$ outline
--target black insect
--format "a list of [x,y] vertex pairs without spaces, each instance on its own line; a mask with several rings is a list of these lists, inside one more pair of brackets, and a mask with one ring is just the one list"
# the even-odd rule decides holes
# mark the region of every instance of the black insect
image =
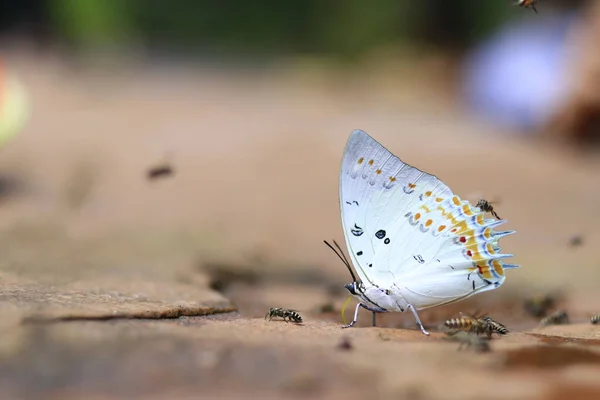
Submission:
[[353,349],[353,346],[349,339],[346,337],[344,337],[337,346],[340,350],[348,351]]
[[149,168],[147,171],[146,175],[148,180],[154,180],[156,179],[170,176],[174,174],[174,170],[172,166],[168,164],[161,164],[163,165],[159,165]]
[[570,238],[569,243],[570,246],[573,247],[581,246],[583,242],[583,240],[581,236],[579,235],[575,235]]
[[527,8],[531,8],[535,13],[537,13],[537,9],[535,8],[535,4],[539,1],[537,0],[517,0],[517,1],[516,5]]
[[555,296],[547,294],[526,299],[523,304],[525,311],[533,317],[538,318],[545,317],[550,309],[551,309],[555,306],[556,300]]
[[303,321],[301,316],[294,310],[287,309],[281,308],[271,308],[265,316],[265,320],[269,316],[269,321],[275,317],[279,317],[283,318],[283,320],[287,322],[292,321],[296,323],[300,323]]
[[480,199],[476,205],[477,208],[484,212],[488,212],[492,214],[496,219],[501,219],[497,213],[495,211],[492,205],[492,203],[484,199]]
[[540,324],[545,326],[548,325],[557,325],[568,324],[569,322],[568,314],[563,310],[559,310],[554,313],[544,318],[540,321]]
[[593,324],[597,324],[600,323],[600,314],[598,315],[593,316],[590,318],[590,322]]

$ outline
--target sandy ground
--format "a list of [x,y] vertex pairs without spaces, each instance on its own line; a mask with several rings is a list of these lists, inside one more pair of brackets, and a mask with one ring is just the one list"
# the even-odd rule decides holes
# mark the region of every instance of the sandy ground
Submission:
[[[1,153],[0,262],[0,332],[0,392],[9,398],[193,398],[216,395],[238,398],[361,398],[365,396],[422,399],[588,399],[600,396],[600,328],[588,323],[590,315],[600,312],[600,256],[598,157],[501,131],[470,118],[439,85],[440,70],[416,66],[369,67],[356,73],[305,68],[238,70],[158,64],[143,67],[114,63],[76,66],[50,54],[41,55],[12,49],[4,57],[19,72],[30,92],[33,113],[26,130]],[[337,195],[339,163],[348,134],[354,128],[363,128],[405,161],[440,177],[458,194],[467,199],[499,199],[496,210],[518,234],[502,239],[501,245],[523,268],[511,271],[503,288],[454,305],[420,313],[433,336],[427,338],[417,331],[410,315],[379,315],[377,328],[370,327],[370,314],[361,312],[359,327],[342,331],[339,311],[346,297],[340,289],[351,277],[321,240],[343,240]],[[491,353],[480,354],[447,341],[437,328],[445,319],[479,309],[485,310],[510,328],[511,334],[491,340]],[[569,310],[571,325],[541,328],[522,308],[524,297],[556,290],[563,293],[559,306]],[[270,307],[293,307],[305,317],[302,325],[262,319]],[[147,169],[168,161],[176,173],[166,179],[146,180]],[[574,236],[582,238],[579,247],[569,244]],[[347,339],[350,350],[338,346]]]

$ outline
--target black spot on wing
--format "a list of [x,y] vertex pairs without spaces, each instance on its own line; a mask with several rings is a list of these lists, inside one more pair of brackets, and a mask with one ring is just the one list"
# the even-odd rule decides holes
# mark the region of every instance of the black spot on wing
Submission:
[[354,229],[351,229],[351,233],[355,236],[360,236],[364,233],[363,229],[355,224],[354,227]]

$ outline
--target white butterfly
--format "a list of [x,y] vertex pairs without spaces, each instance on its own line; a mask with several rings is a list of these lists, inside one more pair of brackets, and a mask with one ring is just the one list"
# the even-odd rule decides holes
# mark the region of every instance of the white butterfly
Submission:
[[422,332],[427,335],[416,310],[448,304],[501,286],[506,278],[504,270],[520,266],[502,263],[503,259],[513,254],[501,254],[498,240],[516,231],[497,231],[493,229],[507,221],[485,218],[485,213],[457,196],[438,178],[404,163],[366,133],[355,129],[348,140],[343,158],[340,176],[340,201],[343,229],[350,255],[360,280],[356,280],[347,260],[345,262],[355,282],[345,285],[346,289],[360,301],[356,307],[353,321],[344,328],[356,324],[359,307],[375,312],[403,312],[408,309],[412,311]]

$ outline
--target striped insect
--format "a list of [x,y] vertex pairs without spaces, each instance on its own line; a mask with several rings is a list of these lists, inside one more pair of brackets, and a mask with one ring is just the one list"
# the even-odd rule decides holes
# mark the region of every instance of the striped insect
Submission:
[[463,331],[477,335],[485,334],[489,339],[494,331],[492,325],[488,321],[483,318],[479,318],[471,315],[467,315],[463,313],[460,313],[460,318],[456,318],[445,321],[444,325],[452,330],[456,330]]
[[535,8],[535,4],[539,1],[537,0],[518,0],[516,4],[516,5],[527,8],[531,8],[535,13],[537,13],[537,9]]
[[487,212],[492,214],[495,218],[499,220],[501,219],[494,209],[491,202],[488,201],[484,199],[480,199],[477,203],[475,207],[477,207],[483,212]]
[[296,323],[300,323],[303,321],[301,316],[294,310],[281,308],[271,308],[265,316],[265,320],[268,316],[270,322],[274,317],[278,317],[282,318],[286,322],[292,321]]
[[593,324],[597,324],[600,323],[600,314],[593,316],[590,318],[590,322]]
[[487,326],[491,326],[493,333],[496,333],[502,335],[509,333],[509,330],[502,324],[488,316],[482,318],[480,319],[484,321],[489,325]]
[[569,322],[568,314],[563,310],[559,310],[554,313],[544,318],[540,321],[540,324],[544,326],[551,325],[557,325],[568,324]]

